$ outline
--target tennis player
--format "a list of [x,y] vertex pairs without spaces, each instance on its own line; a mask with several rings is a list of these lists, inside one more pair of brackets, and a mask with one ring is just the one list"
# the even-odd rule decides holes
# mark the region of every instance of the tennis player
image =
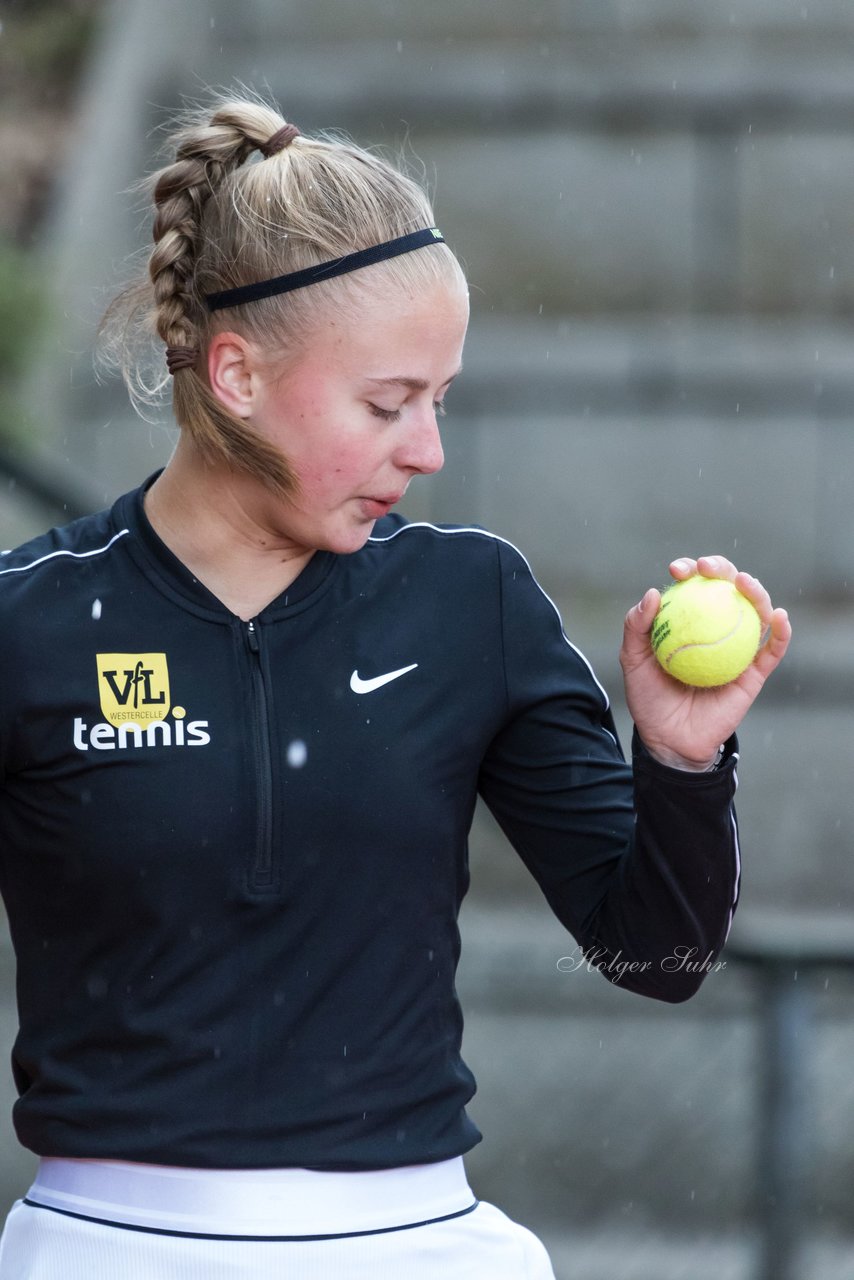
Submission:
[[734,813],[736,727],[788,645],[789,624],[761,584],[721,557],[679,560],[670,572],[733,579],[759,610],[768,635],[750,669],[717,692],[688,690],[659,670],[648,641],[659,593],[650,588],[626,617],[621,657],[635,729],[631,764],[623,758],[606,695],[516,547],[480,528],[409,523],[394,511],[413,477],[437,472],[443,459],[437,420],[460,369],[469,308],[467,283],[420,187],[381,157],[337,139],[305,136],[268,104],[235,96],[175,125],[167,164],[153,177],[154,245],[145,279],[112,304],[104,332],[137,400],[149,392],[137,342],[154,342],[181,434],[169,464],[107,510],[31,541],[0,561],[0,848],[0,874],[17,960],[20,1029],[13,1050],[18,1138],[41,1159],[34,1184],[10,1212],[0,1246],[0,1280],[236,1280],[255,1276],[310,1280],[546,1280],[554,1275],[542,1243],[469,1188],[463,1158],[481,1137],[465,1110],[476,1084],[461,1055],[462,1018],[453,983],[460,950],[457,916],[468,882],[466,842],[478,793],[490,807],[557,915],[592,960],[641,995],[678,1002],[694,993],[703,975],[665,962],[680,947],[712,960],[725,941],[739,890],[739,845]]

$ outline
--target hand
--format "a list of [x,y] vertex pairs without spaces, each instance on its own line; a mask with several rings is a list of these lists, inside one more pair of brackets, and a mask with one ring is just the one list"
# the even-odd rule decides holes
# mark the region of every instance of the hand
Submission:
[[770,674],[784,657],[792,633],[786,610],[773,608],[767,591],[757,580],[721,556],[711,556],[698,559],[681,558],[670,565],[670,573],[678,581],[699,573],[706,577],[728,579],[754,604],[762,623],[764,641],[751,665],[735,681],[717,688],[695,688],[681,684],[662,670],[652,650],[649,635],[660,604],[660,593],[652,587],[626,616],[620,662],[623,670],[628,708],[647,751],[664,764],[700,771],[712,766],[720,745],[735,731]]

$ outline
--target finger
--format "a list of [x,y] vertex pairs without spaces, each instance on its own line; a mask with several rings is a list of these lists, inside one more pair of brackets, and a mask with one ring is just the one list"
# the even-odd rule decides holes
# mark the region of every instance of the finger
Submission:
[[792,628],[786,609],[776,608],[771,614],[768,638],[758,653],[753,664],[764,680],[777,667],[787,651],[792,635]]
[[738,571],[735,580],[735,587],[752,603],[760,617],[764,629],[770,625],[773,612],[773,607],[769,593],[759,580],[744,571]]
[[650,633],[660,602],[660,593],[654,588],[650,588],[633,608],[629,610],[625,617],[622,643],[619,656],[624,673],[631,671],[647,662],[651,654]]
[[671,575],[680,581],[697,573],[709,577],[733,580],[738,572],[734,564],[725,557],[720,555],[700,556],[697,560],[687,557],[681,557],[671,563],[669,569]]
[[660,604],[660,592],[652,586],[645,593],[641,599],[627,614],[625,620],[625,630],[637,636],[647,636],[651,629]]
[[706,577],[727,579],[734,582],[738,571],[733,563],[721,555],[700,556],[697,561],[697,569],[699,573]]
[[669,571],[672,577],[681,580],[691,576],[697,572],[697,561],[689,557],[681,557],[669,564]]

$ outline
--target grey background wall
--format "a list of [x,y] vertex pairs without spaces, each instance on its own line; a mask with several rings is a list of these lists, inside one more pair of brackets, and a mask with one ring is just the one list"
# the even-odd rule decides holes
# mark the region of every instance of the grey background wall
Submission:
[[[105,11],[41,242],[53,285],[52,320],[33,359],[23,398],[28,455],[85,507],[97,507],[166,460],[171,430],[134,420],[118,385],[97,386],[90,367],[94,325],[131,252],[146,242],[147,224],[125,190],[152,162],[155,130],[183,94],[239,80],[270,90],[305,131],[332,126],[419,158],[435,191],[439,222],[470,272],[474,311],[464,376],[449,398],[446,472],[413,488],[408,513],[422,518],[478,521],[519,542],[610,690],[627,738],[616,659],[622,615],[648,584],[661,584],[673,555],[720,549],[762,577],[796,622],[794,650],[744,727],[739,808],[746,864],[742,913],[805,912],[847,926],[854,890],[851,856],[854,549],[849,511],[854,458],[854,141],[854,10],[843,0],[577,0],[519,3],[251,0],[236,8],[219,0],[114,0]],[[553,1247],[560,1279],[748,1276],[756,1223],[756,994],[748,976],[730,960],[690,1006],[670,1011],[624,995],[590,973],[559,973],[556,962],[572,948],[483,814],[473,834],[474,892],[465,913],[461,990],[469,1011],[466,1049],[482,1085],[474,1110],[488,1137],[470,1161],[479,1190],[538,1228]],[[849,981],[836,974],[819,983],[810,1093],[814,1150],[808,1194],[809,1280],[852,1274]],[[47,516],[15,490],[0,500],[5,546],[43,527]],[[7,1202],[24,1187],[31,1165],[6,1128],[2,1185]],[[15,1013],[7,1004],[1,1039],[11,1044]]]

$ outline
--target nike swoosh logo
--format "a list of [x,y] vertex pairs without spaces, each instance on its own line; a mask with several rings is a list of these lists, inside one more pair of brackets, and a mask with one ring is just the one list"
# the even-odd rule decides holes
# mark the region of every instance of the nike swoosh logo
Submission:
[[359,694],[370,693],[395,680],[416,668],[419,664],[415,663],[400,669],[386,673],[370,679],[363,679],[359,677],[357,670],[353,671],[350,680],[350,687],[353,692]]

